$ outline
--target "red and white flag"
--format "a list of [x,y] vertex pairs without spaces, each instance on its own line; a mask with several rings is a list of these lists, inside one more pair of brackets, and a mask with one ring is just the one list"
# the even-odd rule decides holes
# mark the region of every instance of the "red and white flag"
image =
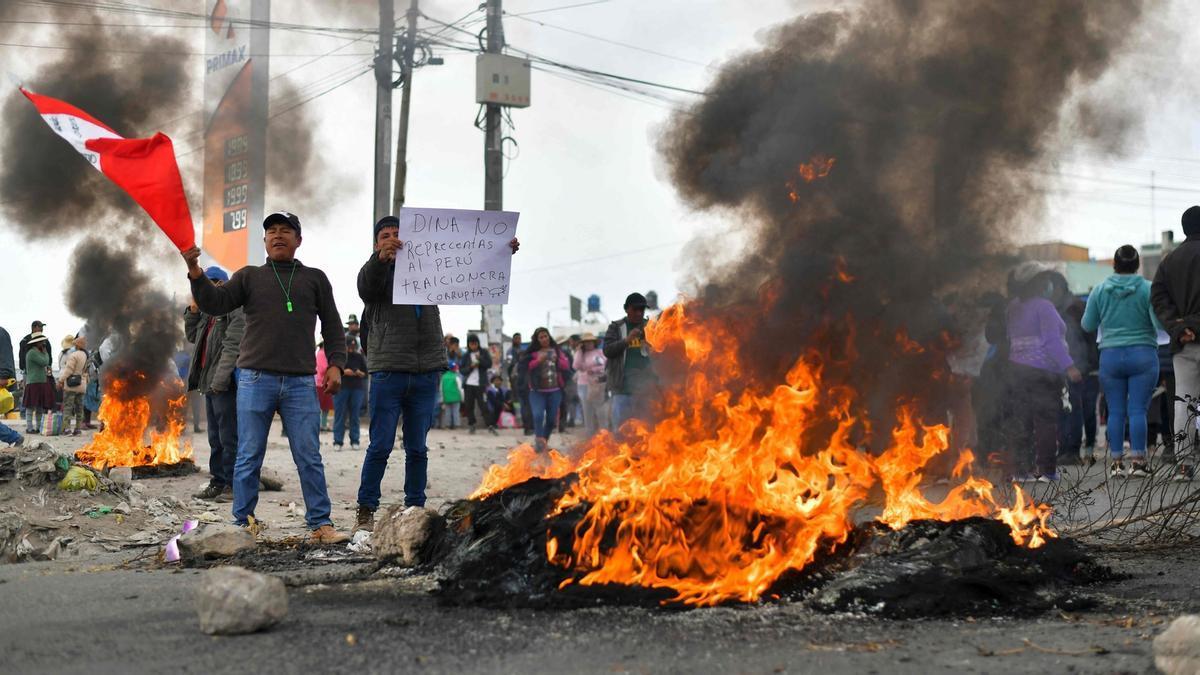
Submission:
[[33,103],[48,125],[59,135],[66,140],[88,161],[133,198],[181,251],[196,245],[193,224],[171,140],[161,132],[148,139],[125,139],[106,125],[82,110],[60,100],[37,94],[21,88],[21,92]]

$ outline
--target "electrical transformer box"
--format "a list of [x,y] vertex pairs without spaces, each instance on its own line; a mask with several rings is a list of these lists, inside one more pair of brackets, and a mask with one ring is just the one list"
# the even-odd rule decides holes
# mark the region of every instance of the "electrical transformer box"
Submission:
[[476,57],[476,103],[522,108],[530,106],[530,64],[529,60],[506,55],[485,53]]

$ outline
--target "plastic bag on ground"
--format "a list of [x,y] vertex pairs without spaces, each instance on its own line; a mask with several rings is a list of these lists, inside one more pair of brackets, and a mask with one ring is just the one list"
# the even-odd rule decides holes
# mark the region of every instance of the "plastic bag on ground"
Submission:
[[94,473],[82,466],[72,466],[67,472],[66,476],[58,483],[59,489],[71,491],[76,490],[81,490],[96,491],[98,484],[97,478]]

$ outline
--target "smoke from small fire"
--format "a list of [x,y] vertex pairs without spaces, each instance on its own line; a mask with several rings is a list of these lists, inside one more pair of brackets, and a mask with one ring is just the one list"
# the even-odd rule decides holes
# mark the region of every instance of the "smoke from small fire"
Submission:
[[[941,383],[930,376],[958,341],[961,328],[940,301],[951,291],[968,292],[1003,281],[998,272],[1011,258],[1013,235],[1035,222],[1041,212],[1043,174],[1066,140],[1060,132],[1065,120],[1087,116],[1086,131],[1108,149],[1117,146],[1130,120],[1116,115],[1104,126],[1094,98],[1086,110],[1070,110],[1074,96],[1099,79],[1128,45],[1153,2],[1068,0],[872,0],[846,10],[806,15],[771,31],[765,49],[736,58],[725,66],[701,103],[674,117],[660,144],[681,195],[697,209],[719,209],[753,225],[747,252],[733,264],[706,266],[702,258],[690,262],[697,306],[735,325],[746,325],[735,345],[742,363],[767,382],[780,382],[801,349],[817,347],[829,357],[827,377],[840,369],[867,398],[876,421],[890,420],[897,399],[933,400]],[[765,297],[771,301],[769,310],[757,317]]]

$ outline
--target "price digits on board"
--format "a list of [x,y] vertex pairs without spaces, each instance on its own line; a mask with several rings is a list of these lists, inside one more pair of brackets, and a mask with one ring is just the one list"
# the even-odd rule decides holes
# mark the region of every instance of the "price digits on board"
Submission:
[[226,139],[224,153],[226,161],[224,172],[225,180],[223,206],[225,210],[223,216],[223,231],[228,232],[243,230],[247,227],[248,210],[245,206],[248,200],[249,161],[244,157],[248,150],[248,138],[245,134]]

